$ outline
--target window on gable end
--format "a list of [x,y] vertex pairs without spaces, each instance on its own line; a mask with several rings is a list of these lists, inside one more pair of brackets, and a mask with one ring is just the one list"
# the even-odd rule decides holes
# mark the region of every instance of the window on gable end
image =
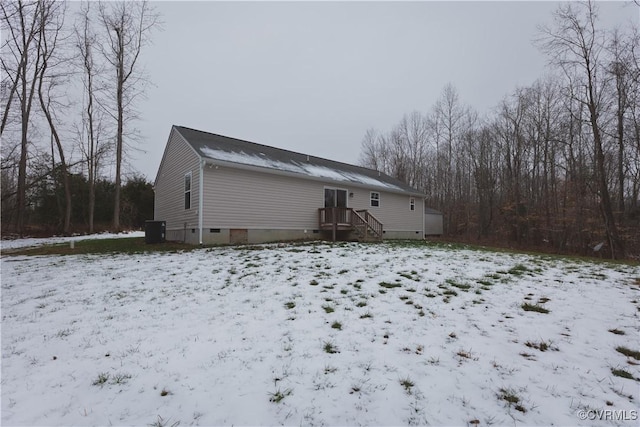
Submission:
[[191,208],[191,203],[192,173],[188,171],[185,175],[184,184],[184,209],[187,210]]
[[414,197],[410,197],[410,209],[411,211],[415,211],[415,199]]

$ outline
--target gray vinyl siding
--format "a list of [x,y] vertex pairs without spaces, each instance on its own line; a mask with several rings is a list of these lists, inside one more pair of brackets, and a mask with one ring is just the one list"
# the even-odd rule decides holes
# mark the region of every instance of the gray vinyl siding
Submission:
[[354,196],[347,198],[348,207],[356,209],[367,209],[382,222],[385,230],[414,232],[419,231],[421,237],[423,226],[422,198],[416,197],[416,210],[410,211],[409,196],[380,191],[380,208],[369,207],[370,189],[350,186],[345,183],[334,183],[276,175],[268,173],[224,167],[217,167],[206,165],[204,176],[204,209],[203,228],[292,229],[316,229],[318,225],[318,208],[324,207],[324,191],[325,187],[345,189]]
[[[358,188],[353,190],[354,196],[349,200],[353,202],[353,207],[359,209],[366,209],[378,219],[383,224],[383,228],[386,232],[391,231],[414,232],[419,231],[421,237],[423,226],[423,199],[419,197],[415,197],[415,211],[410,211],[410,196],[406,194],[391,193],[375,189]],[[370,206],[370,195],[371,191],[380,193],[379,206],[375,207]]]
[[[186,222],[186,229],[190,234],[190,228],[198,228],[199,178],[199,159],[192,148],[177,131],[172,130],[162,160],[155,183],[154,220],[166,221],[167,234],[175,237],[176,233],[170,234],[169,230],[183,230]],[[184,181],[186,172],[192,172],[191,189],[191,209],[184,210]]]
[[203,228],[292,229],[313,229],[318,227],[318,208],[323,207],[324,199],[323,186],[321,182],[293,178],[266,173],[225,167],[211,168],[208,164],[205,168],[203,223]]

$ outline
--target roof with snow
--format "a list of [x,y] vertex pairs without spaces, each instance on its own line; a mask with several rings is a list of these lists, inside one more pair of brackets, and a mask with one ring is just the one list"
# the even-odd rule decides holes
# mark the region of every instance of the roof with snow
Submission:
[[375,170],[286,150],[179,126],[173,126],[201,158],[229,162],[237,164],[302,175],[311,178],[356,184],[396,192],[404,192],[416,195],[422,195],[419,191],[397,179]]

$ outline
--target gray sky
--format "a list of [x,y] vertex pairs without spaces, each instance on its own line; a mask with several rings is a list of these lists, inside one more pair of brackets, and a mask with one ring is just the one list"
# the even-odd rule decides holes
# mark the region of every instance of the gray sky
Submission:
[[[529,85],[545,73],[545,58],[532,43],[538,25],[551,22],[555,2],[199,2],[155,2],[154,6],[163,16],[164,30],[153,34],[154,44],[145,49],[142,59],[154,85],[148,89],[148,99],[139,104],[143,120],[137,124],[144,139],[132,165],[150,180],[154,181],[170,129],[174,124],[354,164],[358,161],[361,139],[370,126],[386,132],[406,114],[413,111],[428,112],[449,81],[457,88],[462,101],[484,114],[518,86]],[[600,2],[599,6],[608,26],[639,18],[638,7],[615,2]]]

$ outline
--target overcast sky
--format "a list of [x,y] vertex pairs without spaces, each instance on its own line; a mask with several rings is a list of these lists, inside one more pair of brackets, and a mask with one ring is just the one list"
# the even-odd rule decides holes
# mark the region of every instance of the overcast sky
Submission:
[[[132,165],[150,180],[154,181],[170,130],[174,124],[349,163],[357,164],[362,136],[371,126],[385,132],[397,123],[406,112],[428,112],[448,82],[457,88],[462,101],[484,114],[518,86],[529,85],[545,73],[546,59],[532,43],[537,33],[537,26],[551,21],[557,2],[187,2],[154,2],[164,22],[162,31],[153,33],[153,46],[146,47],[142,60],[153,82],[148,91],[148,99],[139,104],[143,120],[137,124],[144,139]],[[613,2],[599,2],[601,13],[608,26],[640,19],[638,6]]]

